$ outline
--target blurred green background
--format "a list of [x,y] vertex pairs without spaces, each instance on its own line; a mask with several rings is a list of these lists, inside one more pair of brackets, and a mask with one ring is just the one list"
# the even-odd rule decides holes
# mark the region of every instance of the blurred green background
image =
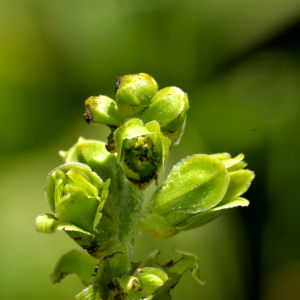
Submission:
[[201,0],[196,1],[160,0],[53,0],[49,1],[29,0],[0,0],[0,95],[1,99],[0,138],[0,200],[0,271],[0,298],[4,300],[13,299],[51,299],[62,300],[71,299],[84,287],[74,274],[53,286],[48,277],[61,255],[78,246],[63,233],[47,236],[36,232],[34,222],[37,215],[48,211],[43,192],[44,182],[49,171],[62,163],[57,151],[69,149],[79,136],[105,140],[108,130],[103,126],[89,126],[83,121],[84,101],[88,96],[101,94],[114,97],[114,84],[117,76],[144,72],[153,76],[161,88],[172,85],[180,87],[189,94],[190,106],[185,134],[180,145],[172,149],[168,164],[167,174],[172,165],[188,155],[199,153],[229,152],[233,155],[243,152],[250,167],[257,175],[246,197],[251,201],[250,207],[226,213],[211,223],[199,229],[180,234],[165,241],[156,241],[147,235],[138,238],[136,261],[155,248],[160,248],[162,262],[173,256],[172,247],[197,254],[200,261],[202,278],[208,282],[200,287],[188,273],[172,292],[175,300],[186,299],[219,300],[240,299],[287,300],[300,299],[300,203],[299,199],[300,139],[300,0]]

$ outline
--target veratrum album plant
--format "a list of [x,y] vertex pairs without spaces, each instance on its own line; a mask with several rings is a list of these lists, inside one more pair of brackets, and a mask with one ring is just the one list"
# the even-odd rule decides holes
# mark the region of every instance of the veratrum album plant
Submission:
[[86,288],[74,298],[78,300],[135,300],[144,299],[165,300],[171,299],[169,292],[177,283],[184,272],[192,269],[192,277],[201,284],[205,283],[200,279],[197,255],[175,250],[183,256],[180,260],[161,265],[156,262],[159,250],[152,252],[140,263],[131,262],[136,237],[139,232],[147,232],[155,239],[162,240],[184,231],[199,227],[213,220],[228,209],[240,206],[246,206],[250,203],[241,196],[249,187],[255,175],[252,171],[245,169],[244,154],[231,158],[229,153],[211,154],[196,154],[186,158],[175,165],[167,178],[154,193],[150,202],[146,208],[142,210],[143,192],[153,181],[157,183],[159,172],[165,168],[170,149],[179,142],[184,130],[189,104],[187,94],[177,87],[169,87],[158,90],[158,85],[152,77],[144,73],[119,77],[115,88],[116,100],[103,96],[89,97],[85,103],[86,111],[83,117],[87,123],[103,124],[112,129],[106,144],[100,141],[80,138],[76,144],[67,151],[60,151],[64,163],[50,172],[46,180],[45,195],[52,213],[44,213],[36,218],[37,232],[52,233],[62,230],[81,247],[83,251],[73,250],[61,257],[51,275],[52,283],[58,282],[68,273],[76,273],[81,279]]

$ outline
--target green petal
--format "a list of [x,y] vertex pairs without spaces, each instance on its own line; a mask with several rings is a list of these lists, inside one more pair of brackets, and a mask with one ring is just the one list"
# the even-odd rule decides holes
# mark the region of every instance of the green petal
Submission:
[[119,113],[117,106],[114,100],[108,97],[104,96],[93,96],[88,98],[85,102],[86,109],[86,113],[84,115],[85,119],[89,125],[90,121],[95,124],[100,123],[108,126],[112,126],[117,127],[123,124],[124,120]]
[[179,231],[194,229],[204,225],[210,222],[222,214],[227,209],[236,207],[240,206],[244,207],[249,205],[249,201],[243,198],[239,197],[231,202],[214,208],[204,212],[195,215],[185,222],[176,226],[176,229]]
[[87,232],[80,228],[70,223],[62,221],[58,221],[55,217],[55,216],[51,214],[46,213],[41,215],[36,218],[36,223],[37,231],[43,233],[55,233],[62,230],[69,231],[76,231],[84,233],[88,235],[93,236],[91,233]]
[[156,121],[151,121],[144,126],[151,132],[150,136],[152,141],[154,145],[154,151],[159,154],[162,158],[162,167],[165,168],[167,160],[169,153],[170,142],[169,138],[168,138],[161,133],[160,126],[158,122]]
[[254,172],[246,169],[247,170],[241,170],[233,172],[230,172],[230,181],[227,192],[226,193],[224,197],[218,205],[219,206],[226,204],[230,202],[247,191],[251,183],[255,176]]
[[157,268],[147,267],[146,267],[142,269],[138,269],[134,274],[134,278],[135,276],[138,280],[140,287],[137,291],[137,289],[132,289],[129,294],[128,298],[133,300],[137,299],[141,299],[151,295],[155,294],[157,290],[163,286],[167,281],[168,279],[168,275],[163,271]]
[[109,178],[114,178],[114,176],[117,164],[116,163],[116,156],[108,152],[106,148],[105,143],[99,141],[93,140],[86,140],[81,137],[75,145],[71,149],[66,152],[62,151],[59,152],[63,158],[65,163],[70,162],[78,162],[86,164],[104,180],[106,180]]
[[220,202],[226,192],[229,182],[229,175],[224,165],[218,160],[206,155],[199,154],[189,157],[181,162],[173,168],[167,179],[155,193],[149,207],[149,212],[162,216],[170,223],[174,225],[186,220],[193,214],[210,209]]
[[222,160],[222,161],[227,169],[228,168],[229,168],[235,165],[240,162],[244,159],[244,154],[239,154],[239,155],[233,158],[227,159]]
[[180,142],[184,132],[186,124],[186,116],[182,125],[179,130],[175,131],[176,132],[171,132],[167,130],[162,129],[163,134],[171,141],[170,147],[172,147],[178,145]]
[[230,154],[225,152],[226,153],[222,153],[212,154],[210,156],[215,158],[219,160],[223,160],[230,159],[231,157],[231,155]]
[[61,281],[66,275],[73,273],[77,274],[82,281],[84,285],[88,286],[89,284],[90,278],[94,271],[94,267],[95,267],[98,261],[86,253],[83,253],[77,250],[73,250],[62,256],[56,265],[54,270],[50,277],[53,284]]
[[48,214],[44,214],[37,217],[36,222],[37,231],[43,233],[54,233],[63,230],[82,247],[87,247],[91,246],[92,239],[94,238],[94,235],[72,224],[66,222],[60,221],[57,220],[54,215]]
[[87,191],[89,195],[93,195],[97,200],[101,200],[100,199],[98,195],[98,189],[87,180],[77,169],[73,168],[71,168],[66,174],[73,182]]
[[91,285],[85,289],[75,297],[75,300],[106,300],[106,294],[103,287],[100,285],[96,283]]
[[130,265],[130,262],[128,257],[125,253],[117,252],[113,254],[105,257],[101,259],[97,268],[97,273],[93,280],[94,283],[98,283],[102,286],[106,288],[109,283],[111,283],[114,277],[120,277],[126,273],[129,269]]
[[77,162],[69,162],[58,167],[53,170],[49,173],[46,181],[45,194],[47,200],[51,209],[55,212],[55,201],[55,197],[57,197],[56,187],[58,186],[56,181],[62,179],[64,184],[67,184],[73,181],[66,175],[71,169],[76,169],[80,175],[84,177],[89,183],[101,191],[103,187],[103,183],[100,177],[96,173],[92,171],[90,167],[84,164]]
[[96,212],[93,224],[93,229],[95,230],[98,224],[99,223],[102,216],[102,213],[103,207],[108,196],[108,188],[110,184],[111,180],[109,179],[105,182],[101,195],[101,202],[98,207]]
[[162,300],[171,299],[169,293],[172,288],[177,284],[181,277],[187,270],[191,270],[193,278],[200,284],[206,283],[200,279],[199,272],[199,268],[198,259],[196,255],[178,250],[174,250],[178,253],[183,255],[183,257],[172,265],[167,268],[166,271],[170,280],[166,282],[164,286],[159,289],[153,299],[156,300]]
[[228,172],[232,172],[237,171],[243,169],[247,166],[247,163],[245,161],[241,161],[237,163],[228,168],[227,167]]
[[99,203],[99,201],[93,197],[87,195],[86,191],[80,187],[69,184],[65,186],[65,189],[68,194],[67,198],[63,198],[64,200],[59,203],[56,208],[56,216],[58,220],[67,222],[76,225],[84,230],[89,232],[93,232],[93,224]]
[[115,135],[114,136],[116,144],[118,157],[118,161],[119,163],[122,159],[124,155],[123,142],[126,139],[131,139],[135,137],[137,137],[141,135],[149,134],[149,131],[143,126],[143,122],[141,120],[137,119],[132,119],[127,122],[121,126],[115,131]]

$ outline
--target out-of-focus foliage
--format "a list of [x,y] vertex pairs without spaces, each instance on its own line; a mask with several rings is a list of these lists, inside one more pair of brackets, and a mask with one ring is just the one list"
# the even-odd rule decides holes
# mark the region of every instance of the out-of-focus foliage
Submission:
[[34,227],[35,216],[45,209],[43,190],[44,181],[49,171],[63,162],[56,153],[62,149],[67,149],[76,142],[79,136],[105,141],[109,131],[103,126],[87,126],[83,119],[84,102],[89,96],[101,94],[114,98],[112,78],[126,74],[147,73],[153,76],[162,87],[173,85],[179,86],[188,93],[190,105],[185,133],[179,146],[173,148],[167,167],[166,175],[172,165],[180,159],[194,153],[230,152],[234,155],[243,152],[249,164],[257,175],[252,187],[246,196],[252,204],[241,212],[226,213],[207,226],[158,242],[145,234],[137,244],[136,262],[156,247],[162,250],[161,262],[169,261],[168,253],[178,259],[170,250],[174,246],[198,255],[202,279],[208,281],[203,287],[189,280],[189,274],[172,292],[174,299],[271,299],[299,299],[299,285],[291,283],[300,276],[299,175],[300,83],[299,28],[296,23],[300,18],[300,0],[225,0],[180,1],[100,0],[78,1],[0,0],[0,57],[1,139],[0,143],[1,181],[0,255],[1,265],[0,285],[1,299],[71,299],[76,289],[79,293],[83,287],[75,276],[66,279],[64,284],[52,285],[48,277],[58,256],[75,246],[60,234],[50,237],[37,234]]

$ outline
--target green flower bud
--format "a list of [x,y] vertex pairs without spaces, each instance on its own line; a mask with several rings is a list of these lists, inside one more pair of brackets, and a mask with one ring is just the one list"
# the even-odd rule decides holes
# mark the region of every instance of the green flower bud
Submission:
[[173,168],[167,179],[162,185],[154,194],[142,224],[142,230],[150,233],[151,236],[157,239],[165,239],[181,231],[196,228],[205,224],[214,219],[227,209],[238,206],[246,206],[250,203],[247,200],[240,197],[249,187],[254,177],[254,173],[249,170],[243,170],[246,164],[241,160],[245,157],[241,154],[235,158],[231,159],[228,153],[223,154],[211,155],[198,154],[184,160]]
[[157,257],[160,253],[160,251],[156,250],[150,253],[145,259],[142,263],[142,268],[149,266],[150,267],[159,265],[167,274],[170,279],[159,289],[155,295],[154,299],[162,299],[164,300],[171,299],[170,293],[171,289],[175,287],[182,276],[186,271],[190,270],[194,279],[200,284],[206,284],[200,277],[199,264],[197,256],[191,253],[185,252],[179,250],[173,249],[177,253],[183,256],[177,261],[170,260],[167,264],[161,265],[156,261]]
[[76,296],[75,299],[79,300],[94,299],[125,299],[129,300],[148,299],[152,299],[155,293],[168,281],[168,277],[167,273],[160,269],[151,267],[145,267],[141,269],[131,267],[137,264],[131,264],[127,255],[121,252],[117,252],[101,259],[99,263],[95,268],[95,273],[91,278],[92,284]]
[[115,175],[117,163],[116,155],[109,153],[106,149],[105,143],[95,140],[87,140],[81,136],[75,145],[71,147],[68,151],[59,151],[60,156],[63,158],[63,163],[74,162],[79,162],[83,163],[87,165],[95,172],[99,175],[101,179],[106,180],[110,178],[113,179]]
[[142,121],[138,119],[132,119],[127,122],[116,130],[115,137],[118,155],[118,161],[125,175],[131,183],[139,189],[143,190],[150,185],[153,180],[157,179],[160,169],[165,167],[168,155],[170,140],[161,133],[159,124],[155,121],[149,122],[144,126]]
[[55,215],[48,214],[44,214],[38,217],[36,223],[38,232],[49,233],[56,232],[60,230],[65,230],[71,238],[84,248],[88,249],[94,246],[97,241],[98,228],[102,215],[103,206],[108,195],[108,187],[110,182],[109,178],[104,184],[99,176],[86,165],[78,162],[71,162],[60,166],[49,173],[46,183],[45,193],[48,204]]
[[122,125],[124,121],[120,115],[115,101],[105,96],[90,96],[85,102],[86,112],[84,116],[85,121],[89,124],[91,122],[94,124],[103,124],[114,128],[118,127]]
[[134,118],[139,117],[142,113],[148,106],[152,98],[156,93],[158,89],[158,86],[155,80],[149,75],[144,73],[123,76],[119,78],[116,84],[116,94],[117,104],[120,115],[124,118]]
[[171,145],[174,145],[179,142],[182,133],[184,129],[184,124],[186,117],[187,111],[189,108],[189,104],[187,94],[180,89],[176,87],[167,87],[157,92],[152,99],[150,104],[146,110],[145,110],[140,118],[146,123],[155,120],[159,123],[163,132],[171,141]]
[[89,124],[91,122],[94,124],[103,124],[108,126],[112,130],[108,137],[108,142],[106,146],[107,150],[112,153],[116,152],[115,143],[113,136],[116,128],[120,126],[124,123],[124,119],[120,115],[115,101],[105,96],[93,96],[88,98],[85,102],[86,110],[84,117],[85,121]]

